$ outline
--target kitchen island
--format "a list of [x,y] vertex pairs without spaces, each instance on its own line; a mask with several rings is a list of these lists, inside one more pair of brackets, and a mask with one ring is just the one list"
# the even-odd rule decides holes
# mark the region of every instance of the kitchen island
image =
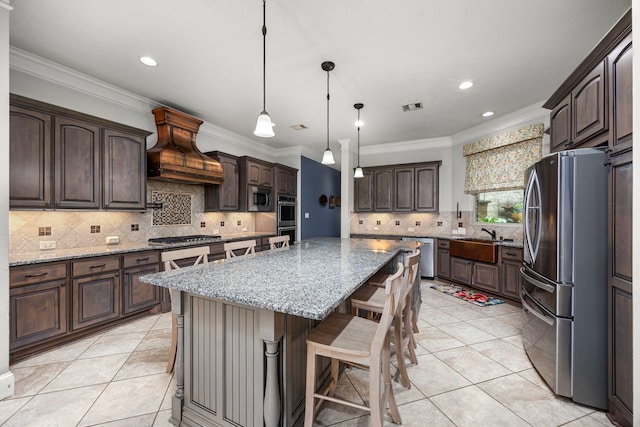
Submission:
[[402,254],[415,249],[415,243],[402,241],[319,238],[301,242],[288,248],[140,277],[141,281],[171,289],[172,311],[177,316],[178,332],[178,351],[175,368],[177,389],[172,402],[172,422],[181,425],[269,426],[301,424],[304,407],[306,356],[306,335],[315,324],[336,309],[343,309],[350,295],[380,269],[401,259]]

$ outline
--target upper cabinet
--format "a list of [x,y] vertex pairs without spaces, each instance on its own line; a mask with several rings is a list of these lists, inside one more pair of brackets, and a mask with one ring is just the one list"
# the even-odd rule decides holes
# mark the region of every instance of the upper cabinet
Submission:
[[240,158],[241,171],[242,171],[246,180],[246,184],[248,185],[272,188],[274,183],[273,174],[273,164],[245,156]]
[[295,196],[297,193],[297,174],[298,170],[284,165],[279,164],[275,164],[274,170],[275,180],[275,187],[277,195],[288,195]]
[[234,156],[221,152],[210,152],[205,154],[217,160],[222,166],[224,178],[224,182],[219,185],[205,185],[205,211],[236,211],[240,210],[239,195],[239,171],[238,158]]
[[613,154],[632,148],[632,133],[633,129],[632,110],[633,105],[632,92],[632,36],[628,35],[608,56],[610,99],[611,134],[609,146]]
[[354,179],[354,211],[359,212],[413,212],[417,211],[424,212],[438,212],[439,167],[441,162],[434,162],[383,166],[364,169],[364,178]]
[[15,95],[11,95],[10,118],[10,208],[15,209],[79,209],[140,210],[145,208],[146,200],[145,151],[148,132]]

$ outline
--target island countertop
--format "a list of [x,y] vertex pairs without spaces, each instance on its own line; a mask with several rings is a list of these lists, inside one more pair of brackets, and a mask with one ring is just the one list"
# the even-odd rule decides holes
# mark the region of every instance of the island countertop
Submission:
[[212,262],[202,265],[148,275],[140,277],[140,281],[193,294],[317,320],[324,318],[376,272],[394,258],[400,251],[410,251],[415,248],[416,242],[381,240],[325,238],[315,238],[293,245],[289,248],[262,252],[237,258]]

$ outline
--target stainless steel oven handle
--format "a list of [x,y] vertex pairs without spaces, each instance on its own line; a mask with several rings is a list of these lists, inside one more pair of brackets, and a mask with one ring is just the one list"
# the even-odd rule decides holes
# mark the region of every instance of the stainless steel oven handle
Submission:
[[554,293],[555,289],[553,286],[542,282],[534,278],[527,274],[526,273],[524,267],[520,267],[520,273],[523,278],[528,282],[529,282],[538,287],[550,293]]
[[524,298],[521,298],[521,301],[522,307],[525,312],[526,313],[534,315],[536,317],[550,326],[552,326],[554,322],[554,319],[550,319],[550,318],[541,314],[532,307],[525,302]]

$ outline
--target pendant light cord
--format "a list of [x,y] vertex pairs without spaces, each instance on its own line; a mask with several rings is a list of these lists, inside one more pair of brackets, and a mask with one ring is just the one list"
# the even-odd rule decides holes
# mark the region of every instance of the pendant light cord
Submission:
[[266,24],[266,0],[263,0],[263,24],[262,28],[263,42],[263,112],[266,112],[266,35],[267,31]]
[[329,148],[329,103],[330,99],[329,82],[329,71],[327,71],[327,151]]
[[358,109],[358,116],[357,121],[358,119],[357,136],[357,150],[358,158],[357,165],[359,168],[359,161],[360,143],[360,109]]

